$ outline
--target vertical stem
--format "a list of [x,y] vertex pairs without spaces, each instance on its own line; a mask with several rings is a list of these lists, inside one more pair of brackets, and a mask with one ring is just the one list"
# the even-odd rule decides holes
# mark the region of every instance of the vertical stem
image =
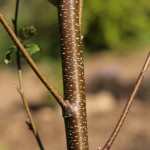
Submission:
[[19,0],[17,0],[16,3],[15,16],[14,20],[13,21],[14,27],[14,31],[17,36],[18,36],[18,30],[17,32],[18,28],[17,23],[18,19],[18,15],[19,7]]
[[[16,54],[16,60],[18,72],[19,81],[20,89],[23,90],[23,81],[22,76],[21,63],[19,51],[17,51]],[[17,37],[18,35],[18,22],[17,24],[18,20],[18,16],[19,8],[19,4],[20,0],[16,0],[16,1],[15,16],[13,20],[14,30],[14,31],[16,35]]]
[[[26,112],[30,122],[28,124],[32,131],[34,135],[39,146],[40,150],[44,150],[44,148],[39,135],[34,122],[32,116],[28,105],[24,95],[23,79],[22,73],[21,62],[21,58],[19,52],[19,47],[18,50],[16,53],[16,60],[18,72],[19,83],[19,87],[18,91],[20,94],[24,105],[26,110]],[[14,27],[14,31],[16,35],[17,37],[18,35],[18,22],[17,24],[18,18],[19,4],[20,0],[16,0],[15,18],[13,21]]]
[[63,77],[64,93],[64,99],[68,102],[72,109],[72,113],[67,112],[63,110],[64,119],[66,130],[67,146],[68,150],[88,150],[88,142],[87,123],[86,108],[85,87],[84,73],[83,54],[81,42],[81,38],[79,20],[79,4],[78,0],[59,0],[58,12],[59,20],[60,43],[61,52],[62,64]]

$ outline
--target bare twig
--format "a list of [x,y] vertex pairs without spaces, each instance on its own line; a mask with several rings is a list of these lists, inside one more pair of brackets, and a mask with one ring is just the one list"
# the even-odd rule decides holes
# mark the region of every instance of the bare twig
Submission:
[[[21,96],[21,98],[25,107],[26,111],[29,121],[29,123],[27,123],[27,124],[33,133],[40,148],[40,150],[44,150],[44,147],[41,141],[41,139],[39,135],[36,127],[30,110],[27,102],[25,98],[24,94],[23,79],[22,74],[21,61],[19,51],[17,51],[16,54],[16,60],[18,72],[19,83],[20,87],[18,88],[16,87],[17,90]],[[13,19],[14,31],[17,36],[18,36],[18,23],[17,25],[18,18],[19,4],[20,0],[17,0],[16,3],[15,14],[15,18]]]
[[44,148],[39,135],[36,127],[33,119],[28,105],[23,93],[23,90],[20,90],[20,87],[19,89],[16,85],[15,87],[20,95],[23,101],[23,103],[25,107],[27,115],[29,119],[29,122],[26,122],[29,128],[33,133],[41,150],[44,150]]
[[125,120],[125,118],[126,118],[132,103],[134,99],[133,99],[136,94],[143,79],[147,70],[148,66],[150,62],[150,51],[145,62],[138,78],[135,84],[131,94],[124,109],[120,118],[114,130],[109,139],[102,149],[103,150],[109,150],[114,142],[114,141],[116,138]]
[[25,58],[31,67],[39,78],[43,83],[45,86],[51,93],[55,98],[62,108],[66,108],[65,109],[69,107],[64,100],[58,93],[54,88],[48,81],[44,75],[42,73],[35,63],[32,59],[28,53],[25,49],[24,47],[15,34],[12,30],[7,22],[3,16],[1,12],[0,13],[0,21],[12,39],[19,49],[19,50]]

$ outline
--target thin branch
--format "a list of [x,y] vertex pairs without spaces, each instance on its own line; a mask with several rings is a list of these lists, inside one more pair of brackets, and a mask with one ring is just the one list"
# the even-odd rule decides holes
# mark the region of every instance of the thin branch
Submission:
[[15,18],[11,21],[13,21],[14,29],[15,34],[18,36],[18,30],[17,32],[18,29],[17,24],[18,18],[19,4],[20,1],[18,0],[16,2],[15,14]]
[[120,118],[114,130],[109,139],[102,149],[100,150],[109,150],[114,142],[114,141],[116,138],[125,120],[127,116],[132,103],[134,100],[134,98],[137,92],[142,81],[144,77],[150,62],[150,51],[145,62],[138,78],[135,84],[131,94],[124,109]]
[[[23,102],[24,106],[26,110],[27,115],[29,120],[29,123],[26,124],[30,127],[29,128],[33,133],[34,137],[35,137],[38,144],[41,150],[44,150],[44,147],[42,143],[36,127],[30,110],[27,102],[24,95],[23,79],[22,75],[21,60],[20,55],[18,50],[16,53],[16,60],[18,72],[19,83],[20,87],[18,88],[16,88],[21,96],[21,98]],[[18,23],[18,18],[19,4],[20,0],[17,0],[16,3],[15,14],[15,18],[13,19],[14,31],[17,36],[18,36],[18,26],[17,21]]]
[[15,86],[15,87],[20,95],[23,101],[23,103],[25,107],[27,115],[29,119],[29,122],[26,122],[29,127],[29,128],[33,133],[41,150],[44,150],[44,148],[39,135],[36,127],[33,119],[28,105],[26,99],[25,99],[23,90],[19,90],[21,89],[19,88]]
[[12,30],[7,22],[3,16],[1,12],[0,13],[0,21],[4,27],[5,29],[8,33],[12,39],[19,49],[19,50],[25,58],[29,64],[36,74],[46,87],[51,93],[55,98],[62,108],[67,109],[68,109],[69,106],[68,106],[64,100],[58,93],[54,88],[48,81],[44,75],[42,73],[35,63],[32,59],[28,53],[25,49],[24,47],[15,34]]

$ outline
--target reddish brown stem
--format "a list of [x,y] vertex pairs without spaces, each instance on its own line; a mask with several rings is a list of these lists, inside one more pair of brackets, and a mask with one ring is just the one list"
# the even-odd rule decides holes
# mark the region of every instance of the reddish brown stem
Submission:
[[125,120],[127,116],[132,103],[134,100],[134,98],[137,92],[142,81],[144,77],[150,62],[150,51],[145,62],[138,78],[135,84],[131,94],[124,109],[120,118],[116,126],[116,127],[111,135],[109,139],[105,145],[102,149],[103,150],[109,150],[114,142],[114,141],[116,138]]
[[72,112],[69,112],[63,111],[64,118],[66,130],[67,144],[67,149],[70,150],[88,150],[87,120],[86,113],[86,108],[85,87],[84,72],[83,55],[83,51],[82,49],[81,38],[79,20],[79,0],[59,0],[58,12],[59,18],[59,27],[60,39],[62,62],[63,76],[64,94],[64,98],[68,103],[72,109]]

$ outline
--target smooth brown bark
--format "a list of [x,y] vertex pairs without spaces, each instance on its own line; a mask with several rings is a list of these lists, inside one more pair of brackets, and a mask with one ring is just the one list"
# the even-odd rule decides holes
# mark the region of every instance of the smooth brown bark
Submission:
[[78,8],[79,2],[76,0],[61,0],[59,1],[58,12],[59,20],[60,42],[61,53],[62,63],[63,78],[64,92],[64,98],[71,108],[71,111],[63,111],[64,120],[66,129],[67,144],[68,150],[88,150],[88,142],[87,125],[86,108],[85,87],[84,73],[83,54],[81,40],[80,28],[79,21],[79,10],[78,12],[79,6]]

